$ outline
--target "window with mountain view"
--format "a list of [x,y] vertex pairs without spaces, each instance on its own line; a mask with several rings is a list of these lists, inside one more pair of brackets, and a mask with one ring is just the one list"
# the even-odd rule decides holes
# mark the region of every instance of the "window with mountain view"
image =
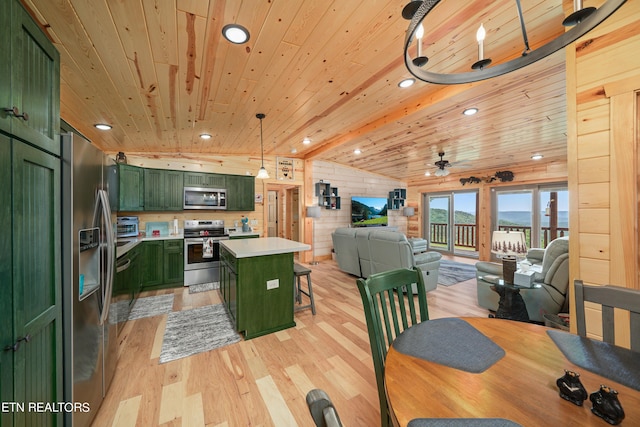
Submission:
[[519,231],[525,232],[527,247],[545,247],[551,241],[558,237],[567,236],[569,232],[568,213],[568,191],[566,185],[550,185],[546,186],[534,186],[500,189],[495,191],[494,206],[494,224],[493,229]]

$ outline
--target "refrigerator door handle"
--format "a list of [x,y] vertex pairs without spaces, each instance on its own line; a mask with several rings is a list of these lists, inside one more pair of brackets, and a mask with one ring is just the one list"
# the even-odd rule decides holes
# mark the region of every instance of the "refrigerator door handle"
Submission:
[[98,190],[98,193],[102,209],[101,210],[105,226],[107,241],[107,264],[105,285],[103,289],[103,303],[102,312],[100,318],[100,324],[104,324],[107,320],[110,307],[113,284],[114,255],[114,239],[113,226],[111,222],[111,214],[108,196],[105,190]]

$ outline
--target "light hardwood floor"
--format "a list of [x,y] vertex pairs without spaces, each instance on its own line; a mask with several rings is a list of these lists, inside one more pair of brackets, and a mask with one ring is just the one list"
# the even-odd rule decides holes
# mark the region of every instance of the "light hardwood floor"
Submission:
[[[375,380],[362,304],[356,285],[356,278],[340,271],[335,262],[328,260],[311,267],[317,313],[314,317],[309,309],[295,313],[297,327],[160,365],[159,358],[167,315],[129,321],[120,336],[118,369],[107,396],[94,422],[93,426],[228,426],[313,426],[305,400],[306,393],[312,388],[322,388],[331,396],[346,427],[375,426],[380,422]],[[427,294],[430,318],[458,316],[487,316],[487,311],[477,306],[475,278],[449,287],[440,286]],[[174,310],[182,310],[220,302],[218,291],[189,294],[187,287],[142,294],[142,297],[156,294],[175,293]],[[456,260],[474,264],[475,260],[456,258]]]

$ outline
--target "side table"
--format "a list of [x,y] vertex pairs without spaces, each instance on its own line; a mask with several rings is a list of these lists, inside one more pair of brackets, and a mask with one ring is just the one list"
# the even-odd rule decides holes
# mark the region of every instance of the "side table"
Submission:
[[[524,289],[522,287],[504,282],[503,284],[497,284],[489,287],[500,296],[499,304],[495,316],[497,318],[527,322],[530,321],[525,303],[520,293],[520,289]],[[528,289],[539,289],[540,285],[535,285]]]

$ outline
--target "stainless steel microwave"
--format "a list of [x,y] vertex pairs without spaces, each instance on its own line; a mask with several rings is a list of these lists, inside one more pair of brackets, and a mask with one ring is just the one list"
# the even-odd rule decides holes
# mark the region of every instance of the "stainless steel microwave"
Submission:
[[208,209],[212,210],[216,209],[219,210],[227,209],[226,189],[218,189],[198,187],[184,187],[184,202],[183,209]]

